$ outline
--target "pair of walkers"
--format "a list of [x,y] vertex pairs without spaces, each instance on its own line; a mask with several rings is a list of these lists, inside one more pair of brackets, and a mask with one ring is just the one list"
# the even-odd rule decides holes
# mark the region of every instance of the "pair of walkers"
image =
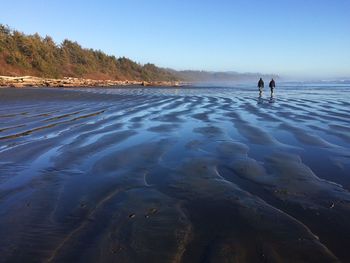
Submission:
[[[260,96],[261,96],[264,86],[264,82],[261,77],[258,83],[259,92]],[[274,89],[276,85],[275,81],[273,80],[275,79],[272,79],[269,84],[269,85],[271,92],[271,97],[272,97],[274,93]]]

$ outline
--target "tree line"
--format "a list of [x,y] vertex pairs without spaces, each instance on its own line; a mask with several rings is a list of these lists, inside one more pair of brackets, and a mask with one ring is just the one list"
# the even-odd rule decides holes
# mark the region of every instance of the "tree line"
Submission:
[[50,36],[42,37],[38,34],[28,35],[12,29],[5,25],[0,24],[0,75],[30,75],[51,78],[76,77],[96,79],[125,80],[164,81],[178,80],[178,76],[169,70],[157,67],[153,64],[148,64],[142,65],[124,57],[117,58],[114,56],[108,55],[99,50],[84,48],[76,42],[66,39],[60,44],[56,44]]

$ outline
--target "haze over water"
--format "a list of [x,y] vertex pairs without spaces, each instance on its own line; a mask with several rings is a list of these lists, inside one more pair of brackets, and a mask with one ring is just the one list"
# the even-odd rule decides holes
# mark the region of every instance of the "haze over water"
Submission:
[[350,262],[348,246],[350,238],[350,102],[349,85],[317,84],[285,84],[277,87],[275,97],[271,99],[268,88],[259,98],[256,85],[229,85],[225,87],[143,88],[4,89],[0,89],[0,237],[0,262],[231,262],[314,262]]

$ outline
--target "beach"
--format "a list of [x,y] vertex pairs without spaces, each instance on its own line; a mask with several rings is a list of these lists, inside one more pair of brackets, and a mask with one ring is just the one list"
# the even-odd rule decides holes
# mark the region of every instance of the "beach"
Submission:
[[277,87],[274,98],[266,90],[260,98],[256,86],[219,87],[81,88],[0,88],[0,262],[236,262],[350,262],[349,242],[350,238],[350,90],[348,85],[288,85]]
[[30,76],[0,76],[0,87],[24,88],[27,87],[83,87],[104,87],[127,86],[149,86],[153,87],[157,86],[168,87],[177,87],[181,86],[188,85],[187,83],[178,81],[166,81],[126,80],[119,80],[99,79],[79,78],[75,77],[53,78],[49,78]]

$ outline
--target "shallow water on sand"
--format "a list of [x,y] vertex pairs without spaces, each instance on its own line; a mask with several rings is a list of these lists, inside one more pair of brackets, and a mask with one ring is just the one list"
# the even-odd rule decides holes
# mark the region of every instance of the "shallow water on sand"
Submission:
[[338,262],[350,262],[349,242],[350,234],[350,87],[345,85],[315,85],[304,86],[286,85],[279,88],[272,99],[267,91],[260,99],[255,88],[251,86],[224,87],[147,88],[45,89],[0,89],[0,262]]

